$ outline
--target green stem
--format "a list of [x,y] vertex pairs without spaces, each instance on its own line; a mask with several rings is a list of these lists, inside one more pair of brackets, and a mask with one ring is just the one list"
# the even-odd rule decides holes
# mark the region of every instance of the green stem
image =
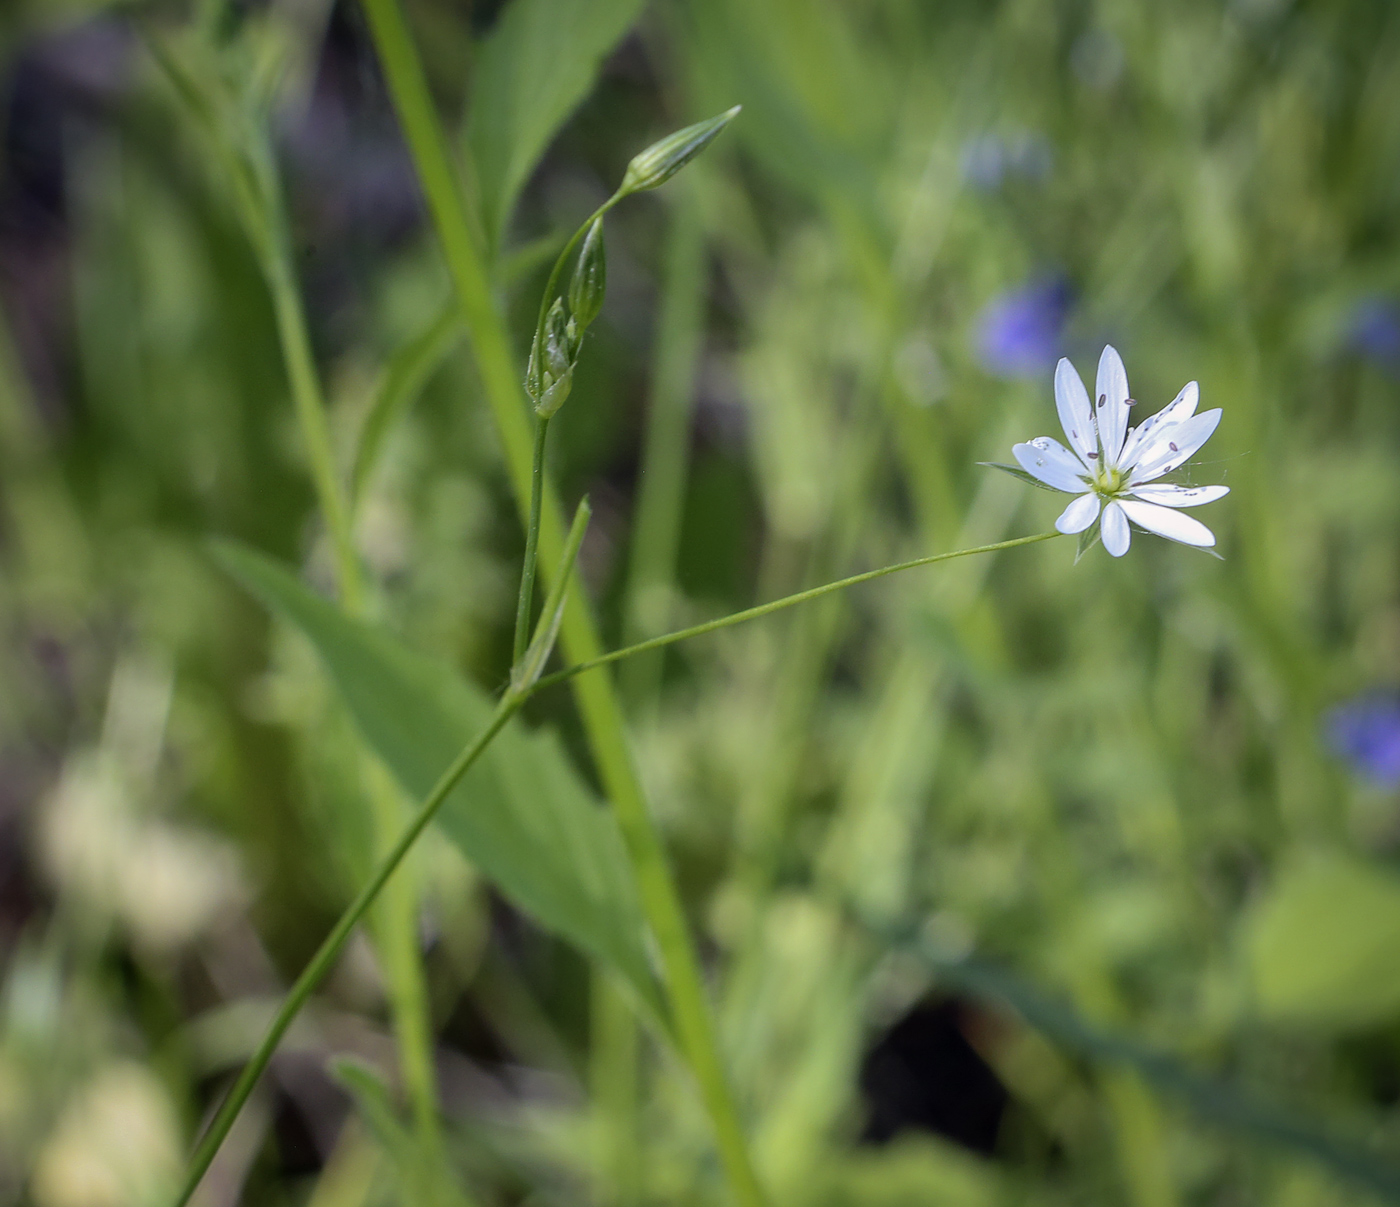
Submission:
[[1057,530],[971,548],[921,557],[869,571],[814,587],[755,607],[624,647],[575,664],[538,680],[535,690],[570,679],[584,672],[630,657],[761,617],[863,583],[899,572],[972,555],[988,553],[1049,540],[1062,535]]
[[[722,1065],[699,964],[661,838],[652,818],[629,749],[623,715],[611,681],[605,676],[582,676],[574,686],[578,706],[604,791],[612,802],[637,881],[639,895],[656,942],[682,1053],[691,1069],[714,1130],[717,1148],[733,1193],[745,1207],[761,1207],[766,1201],[752,1169],[737,1110]],[[418,56],[397,0],[362,0],[384,73],[431,212],[447,266],[456,289],[522,514],[527,515],[532,486],[531,438],[519,378],[506,327],[474,232]],[[569,658],[583,663],[603,651],[583,590],[574,589],[564,613],[560,639]],[[550,566],[563,546],[563,527],[556,499],[547,488],[542,495],[539,535],[540,552]]]
[[[572,667],[556,675],[508,688],[487,727],[461,751],[419,807],[414,816],[298,978],[273,1023],[234,1086],[199,1145],[177,1207],[183,1207],[195,1189],[291,1022],[334,962],[353,929],[384,888],[402,860],[453,789],[499,731],[533,693],[546,684],[620,658],[786,608],[856,584],[915,567],[1047,540],[1061,534],[1050,532],[902,562],[814,588],[731,616],[611,653],[586,665]],[[552,589],[539,629],[545,630],[552,612],[562,604],[563,584],[577,554],[587,520],[587,505],[582,503],[566,544],[559,580]],[[674,941],[673,927],[684,925],[678,914],[658,928],[658,945]],[[685,998],[674,1007],[679,1030],[696,1024],[685,1014]],[[658,875],[658,867],[644,861],[638,877]],[[724,1144],[742,1139],[722,1133]],[[703,1088],[711,1083],[697,1074]],[[759,1194],[756,1182],[749,1189]]]
[[[304,308],[284,237],[277,182],[274,177],[263,191],[262,228],[269,233],[262,254],[298,421],[307,450],[318,500],[331,540],[342,605],[349,615],[363,619],[368,602],[361,565],[354,546],[350,504],[337,474],[324,398],[311,346]],[[410,884],[396,884],[386,895],[377,913],[375,929],[391,992],[393,1019],[407,1093],[413,1108],[415,1124],[428,1152],[441,1154],[437,1094],[428,993],[417,938],[415,892]],[[403,817],[403,801],[389,774],[373,753],[363,750],[360,756],[377,852],[389,849]]]
[[300,297],[284,250],[267,256],[267,276],[280,340],[300,429],[307,449],[313,481],[331,541],[342,601],[348,612],[357,613],[364,607],[364,589],[359,561],[354,549],[348,506],[338,482],[330,432]]
[[[385,887],[373,918],[373,929],[391,991],[392,1016],[405,1088],[415,1127],[426,1151],[434,1157],[438,1166],[425,1174],[441,1182],[443,1156],[429,993],[418,937],[418,888],[413,877],[401,875]],[[371,751],[363,748],[360,753],[366,791],[372,808],[376,854],[387,858],[404,816],[403,798],[387,766]]]
[[612,970],[595,966],[591,979],[590,1087],[593,1099],[596,1157],[594,1201],[612,1207],[633,1207],[641,1201],[644,1186],[638,1087],[640,1075],[640,1027],[624,992],[614,983]]
[[542,343],[546,316],[555,297],[563,267],[570,255],[596,219],[604,215],[622,199],[622,194],[614,193],[587,218],[575,231],[556,258],[542,294],[532,348],[538,353]]
[[512,665],[519,665],[525,654],[528,643],[531,606],[538,559],[538,544],[544,472],[544,462],[549,418],[541,416],[536,418],[532,463],[531,490],[524,555],[516,616]]
[[319,983],[331,969],[355,927],[369,909],[411,847],[459,781],[525,700],[523,694],[508,691],[498,705],[488,726],[459,755],[441,777],[388,853],[382,858],[373,876],[361,889],[294,984],[270,1028],[235,1083],[198,1146],[175,1207],[185,1207],[241,1109],[265,1069],[286,1030]]

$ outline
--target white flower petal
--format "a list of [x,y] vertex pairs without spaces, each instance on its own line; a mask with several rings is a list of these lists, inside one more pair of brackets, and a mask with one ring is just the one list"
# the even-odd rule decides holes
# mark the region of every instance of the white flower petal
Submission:
[[1130,492],[1137,498],[1158,505],[1177,508],[1198,506],[1215,501],[1229,492],[1229,486],[1211,485],[1188,487],[1166,484],[1135,486]]
[[1113,557],[1121,557],[1126,553],[1130,545],[1131,533],[1129,525],[1121,504],[1115,500],[1107,504],[1103,511],[1101,526],[1101,535],[1104,546]]
[[1120,356],[1111,345],[1106,345],[1101,355],[1097,373],[1095,402],[1100,437],[1106,462],[1110,466],[1116,466],[1123,446],[1128,417],[1128,385],[1125,370]]
[[1061,358],[1057,365],[1054,383],[1057,411],[1070,446],[1078,455],[1086,467],[1092,468],[1096,462],[1098,446],[1097,433],[1092,407],[1081,379],[1067,358]]
[[1150,435],[1148,445],[1139,452],[1136,465],[1132,472],[1132,485],[1152,480],[1179,467],[1195,453],[1214,432],[1220,420],[1221,410],[1217,408],[1191,417],[1182,422],[1160,426]]
[[1075,499],[1066,507],[1055,523],[1056,530],[1065,534],[1076,534],[1089,528],[1099,514],[1100,504],[1098,496],[1093,493],[1087,493]]
[[1119,505],[1131,520],[1143,528],[1172,540],[1193,546],[1206,547],[1214,546],[1216,542],[1213,533],[1197,520],[1170,508],[1132,500],[1122,500]]
[[1187,383],[1174,400],[1160,411],[1144,420],[1141,424],[1129,432],[1118,461],[1118,466],[1125,469],[1131,468],[1148,444],[1148,438],[1154,430],[1168,424],[1182,422],[1194,414],[1199,400],[1199,387],[1195,381]]
[[1053,438],[1039,437],[1032,441],[1013,445],[1013,454],[1020,465],[1030,474],[1053,488],[1075,494],[1081,493],[1086,487],[1085,476],[1087,472],[1081,462]]

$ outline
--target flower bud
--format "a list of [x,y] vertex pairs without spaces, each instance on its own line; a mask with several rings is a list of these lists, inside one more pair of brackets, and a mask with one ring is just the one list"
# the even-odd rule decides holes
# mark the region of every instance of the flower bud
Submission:
[[544,367],[547,373],[552,373],[557,379],[572,367],[574,349],[573,344],[574,325],[568,319],[562,299],[556,298],[547,314],[545,322],[545,352]]
[[599,216],[591,225],[584,239],[568,292],[569,307],[580,333],[592,323],[601,310],[606,288],[606,260],[603,235],[603,219]]
[[535,411],[542,418],[550,418],[565,401],[571,389],[572,373],[578,350],[578,331],[574,321],[567,317],[562,299],[556,298],[546,317],[541,362],[537,368],[538,393],[535,399]]
[[735,106],[720,115],[684,128],[657,142],[637,155],[629,164],[618,193],[624,195],[657,187],[669,179],[707,146],[740,111],[740,106]]

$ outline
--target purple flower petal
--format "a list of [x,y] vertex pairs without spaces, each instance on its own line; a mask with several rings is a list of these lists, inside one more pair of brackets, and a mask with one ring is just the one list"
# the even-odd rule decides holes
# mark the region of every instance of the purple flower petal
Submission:
[[1057,277],[1032,283],[993,299],[980,314],[976,327],[976,342],[979,359],[988,372],[1005,377],[1038,376],[1054,365],[1062,350],[1064,326],[1072,303],[1072,293],[1067,280]]
[[1324,717],[1324,730],[1330,746],[1351,764],[1354,771],[1377,786],[1389,789],[1400,787],[1400,698],[1393,694],[1364,696],[1333,708]]

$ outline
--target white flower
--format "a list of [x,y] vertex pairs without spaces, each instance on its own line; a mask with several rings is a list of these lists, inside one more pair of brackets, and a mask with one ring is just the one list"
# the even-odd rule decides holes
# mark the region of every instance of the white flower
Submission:
[[1013,446],[1014,458],[1028,474],[1051,488],[1077,495],[1056,521],[1056,529],[1067,534],[1086,532],[1100,517],[1103,546],[1117,558],[1130,548],[1130,521],[1147,530],[1187,545],[1213,547],[1216,539],[1207,527],[1177,509],[1205,504],[1225,496],[1229,488],[1222,485],[1188,487],[1155,481],[1184,464],[1214,432],[1222,415],[1219,408],[1198,414],[1199,384],[1190,381],[1170,404],[1135,428],[1127,426],[1132,401],[1121,358],[1113,347],[1105,346],[1099,362],[1096,386],[1097,405],[1091,403],[1080,377],[1067,358],[1059,361],[1055,376],[1055,402],[1070,448],[1047,436]]

